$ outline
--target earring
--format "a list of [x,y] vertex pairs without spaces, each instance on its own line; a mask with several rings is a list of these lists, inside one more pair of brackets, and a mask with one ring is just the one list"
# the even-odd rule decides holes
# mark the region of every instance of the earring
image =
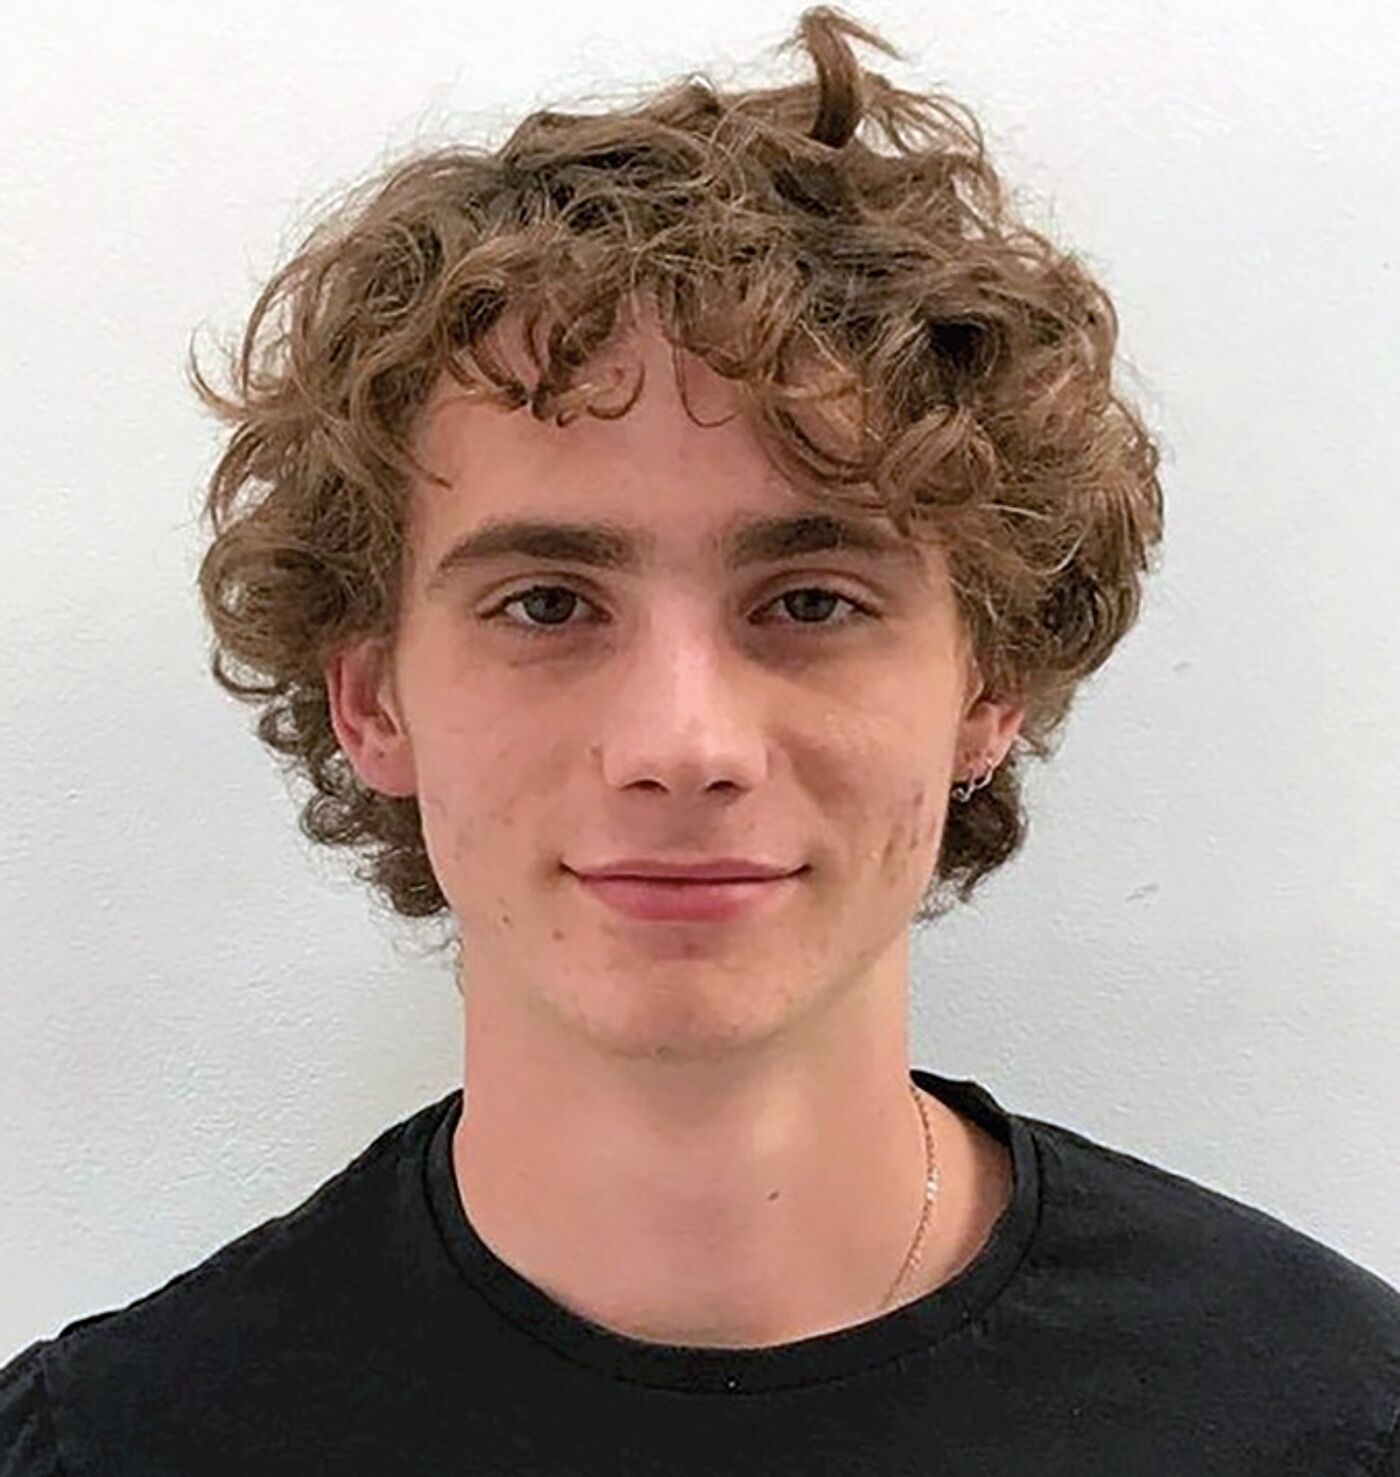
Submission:
[[969,800],[974,793],[989,783],[997,767],[996,763],[992,762],[987,770],[981,776],[953,786],[952,793],[958,801],[963,802]]

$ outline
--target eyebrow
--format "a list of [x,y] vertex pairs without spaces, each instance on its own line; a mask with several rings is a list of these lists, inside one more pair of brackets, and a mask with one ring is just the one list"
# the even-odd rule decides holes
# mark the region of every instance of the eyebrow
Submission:
[[[438,562],[425,588],[431,595],[456,571],[507,556],[518,556],[635,573],[656,542],[654,535],[613,523],[563,523],[532,519],[490,520],[459,539]],[[899,562],[918,563],[921,558],[918,544],[864,522],[829,514],[762,516],[739,522],[714,538],[728,569],[735,570],[758,563],[777,562],[801,555],[837,550],[868,553]]]

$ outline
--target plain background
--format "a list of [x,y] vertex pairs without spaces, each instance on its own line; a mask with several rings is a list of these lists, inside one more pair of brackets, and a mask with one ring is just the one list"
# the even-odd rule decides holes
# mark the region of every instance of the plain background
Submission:
[[[798,5],[757,0],[660,10],[649,0],[491,6],[242,0],[235,6],[9,0],[0,23],[0,739],[5,799],[0,858],[0,1354],[153,1289],[243,1231],[298,1203],[382,1130],[460,1081],[460,1007],[447,962],[375,912],[342,859],[315,853],[295,830],[296,799],[250,731],[252,717],[213,684],[193,581],[201,546],[196,510],[218,435],[180,377],[187,339],[236,332],[260,284],[298,240],[316,205],[391,155],[454,137],[493,143],[531,106],[601,107],[692,70],[755,86],[805,75],[802,59],[771,50],[793,30]],[[851,8],[909,57],[862,57],[903,84],[945,89],[972,107],[1031,221],[1078,248],[1111,289],[1122,317],[1123,384],[1162,439],[1168,526],[1164,561],[1138,627],[1082,695],[1056,760],[1028,771],[1031,839],[975,904],[918,937],[911,1019],[913,1062],[983,1082],[1011,1109],[1056,1120],[1268,1210],[1397,1283],[1400,789],[1396,782],[1399,469],[1392,419],[1400,397],[1398,14],[1390,2],[985,0],[977,5],[868,2]]]

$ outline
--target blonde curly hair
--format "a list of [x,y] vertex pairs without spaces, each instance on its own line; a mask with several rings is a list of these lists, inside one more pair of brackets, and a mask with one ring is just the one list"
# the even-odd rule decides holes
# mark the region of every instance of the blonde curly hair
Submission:
[[[595,407],[574,374],[615,330],[620,308],[644,287],[658,306],[667,336],[737,383],[772,454],[836,503],[890,519],[904,536],[940,542],[987,695],[1016,698],[1026,715],[1016,741],[989,783],[948,812],[939,859],[914,921],[932,921],[1020,849],[1026,830],[1018,765],[1025,754],[1047,758],[1079,684],[1104,662],[1137,618],[1148,559],[1163,530],[1157,450],[1137,413],[1111,384],[1118,325],[1111,300],[1076,257],[1013,218],[975,118],[950,97],[902,90],[856,61],[851,38],[900,57],[882,38],[829,5],[806,9],[785,48],[805,47],[817,76],[798,85],[724,93],[703,75],[686,77],[630,107],[588,115],[545,110],[528,115],[497,150],[457,145],[414,155],[350,190],[268,282],[226,364],[228,392],[212,389],[191,346],[188,375],[201,400],[231,429],[204,496],[212,536],[197,577],[213,637],[212,674],[231,695],[259,707],[258,737],[311,787],[299,823],[311,841],[360,854],[359,876],[399,917],[426,918],[448,910],[425,846],[416,798],[379,795],[360,780],[332,731],[325,668],[329,654],[351,638],[395,631],[408,490],[424,474],[410,447],[417,416],[442,372],[559,425]],[[834,370],[825,394],[855,395],[860,411],[853,447],[821,447],[801,421],[819,363]],[[515,307],[527,310],[534,386],[510,375],[488,350],[491,330]],[[534,330],[549,325],[542,357]]]

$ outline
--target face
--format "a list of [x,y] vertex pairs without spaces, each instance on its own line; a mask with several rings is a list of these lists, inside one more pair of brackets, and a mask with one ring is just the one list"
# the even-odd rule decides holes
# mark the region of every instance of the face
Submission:
[[[440,384],[421,422],[416,452],[450,484],[414,488],[400,625],[392,644],[348,647],[327,670],[336,733],[365,782],[386,793],[417,796],[431,864],[461,928],[468,991],[498,992],[534,1018],[616,1054],[707,1055],[771,1040],[852,989],[907,944],[908,922],[934,869],[952,784],[972,761],[1005,753],[1019,713],[978,700],[943,558],[934,549],[758,549],[761,559],[732,562],[727,542],[753,520],[831,513],[777,472],[740,414],[736,389],[686,355],[687,416],[665,339],[645,316],[638,330],[599,357],[597,368],[645,366],[646,386],[628,414],[612,421],[584,415],[564,427],[462,398],[455,381]],[[614,910],[574,874],[622,858],[746,858],[802,870],[729,917],[697,921],[647,921]],[[558,524],[609,524],[633,548],[633,563],[581,563],[575,550],[443,560],[463,538],[501,520],[526,519]]]

